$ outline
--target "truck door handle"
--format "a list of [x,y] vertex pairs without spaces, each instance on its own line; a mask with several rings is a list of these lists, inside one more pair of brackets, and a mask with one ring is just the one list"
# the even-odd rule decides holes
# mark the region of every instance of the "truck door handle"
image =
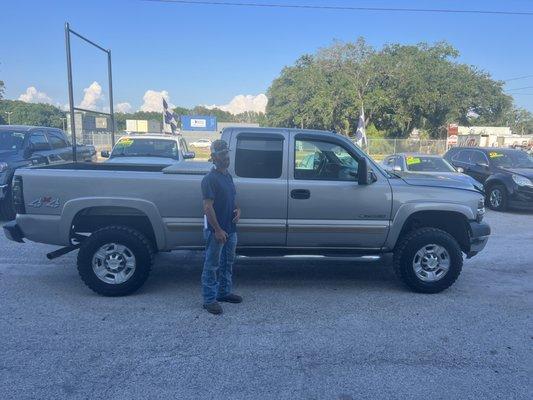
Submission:
[[310,191],[306,189],[295,189],[291,191],[291,198],[296,199],[309,199],[310,197]]

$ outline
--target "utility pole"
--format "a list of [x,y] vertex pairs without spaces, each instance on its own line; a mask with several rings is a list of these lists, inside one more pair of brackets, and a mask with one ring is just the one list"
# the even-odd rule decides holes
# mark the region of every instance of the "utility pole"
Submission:
[[5,111],[5,115],[6,113],[8,117],[8,125],[11,125],[11,122],[10,117],[13,112],[11,111],[12,112]]

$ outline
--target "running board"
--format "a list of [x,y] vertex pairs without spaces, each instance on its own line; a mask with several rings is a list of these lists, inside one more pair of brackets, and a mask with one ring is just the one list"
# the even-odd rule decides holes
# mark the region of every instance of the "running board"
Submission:
[[303,260],[310,260],[337,261],[364,262],[376,262],[382,259],[382,255],[335,255],[331,256],[325,255],[299,255],[262,256],[262,255],[255,256],[237,255],[237,261],[269,261],[292,260],[298,261]]

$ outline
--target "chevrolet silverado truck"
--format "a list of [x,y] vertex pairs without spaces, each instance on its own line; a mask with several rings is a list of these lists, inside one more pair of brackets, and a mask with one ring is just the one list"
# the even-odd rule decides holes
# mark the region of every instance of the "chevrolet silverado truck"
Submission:
[[[60,129],[34,126],[6,125],[0,127],[0,220],[11,220],[16,216],[12,202],[11,182],[16,169],[28,165],[43,165],[68,162],[72,162],[72,148],[64,132]],[[93,161],[96,153],[93,146],[77,145],[77,158],[81,161]]]
[[[331,132],[276,128],[225,128],[221,137],[230,144],[231,160],[230,172],[234,178],[242,214],[238,226],[239,241],[238,254],[247,257],[326,257],[362,260],[377,259],[386,253],[393,253],[393,266],[398,277],[414,292],[435,293],[448,288],[459,277],[463,264],[463,253],[469,259],[484,248],[490,235],[490,227],[482,221],[485,212],[483,193],[467,182],[421,174],[398,176],[383,169],[346,137]],[[79,274],[88,287],[100,294],[110,296],[127,295],[139,289],[148,278],[155,253],[180,249],[203,250],[203,212],[200,182],[211,166],[204,162],[185,161],[169,166],[76,163],[19,169],[14,175],[13,194],[17,214],[16,220],[4,226],[6,237],[22,243],[25,239],[63,247],[47,255],[50,259],[78,249],[77,264]]]

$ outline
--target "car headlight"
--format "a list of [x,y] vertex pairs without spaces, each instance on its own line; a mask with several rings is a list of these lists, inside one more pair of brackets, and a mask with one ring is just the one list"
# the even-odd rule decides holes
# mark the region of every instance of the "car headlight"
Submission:
[[485,214],[485,202],[484,198],[480,198],[478,201],[477,212],[477,219],[476,217],[477,222],[481,222],[482,221]]
[[8,164],[5,162],[0,162],[0,173],[4,172],[8,168]]
[[523,176],[514,174],[512,176],[513,181],[519,186],[528,186],[533,187],[533,182],[529,179]]

